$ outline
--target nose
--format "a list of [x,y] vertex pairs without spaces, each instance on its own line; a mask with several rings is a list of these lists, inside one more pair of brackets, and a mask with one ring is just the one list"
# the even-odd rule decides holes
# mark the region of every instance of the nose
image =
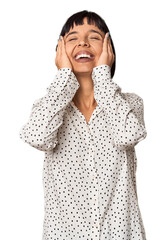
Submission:
[[82,40],[78,43],[78,46],[86,46],[84,45],[89,46],[89,43]]

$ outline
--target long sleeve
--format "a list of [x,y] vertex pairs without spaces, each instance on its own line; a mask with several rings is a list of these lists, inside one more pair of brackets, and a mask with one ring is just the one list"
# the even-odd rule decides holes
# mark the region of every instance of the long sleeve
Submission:
[[22,140],[27,143],[41,151],[47,151],[51,150],[56,146],[58,141],[57,137],[57,133],[59,128],[63,122],[63,118],[67,104],[71,101],[80,85],[76,77],[70,68],[60,68],[55,76],[53,81],[47,89],[47,94],[39,99],[35,100],[32,107],[31,112],[29,119],[27,123],[23,125],[19,132],[19,135]]
[[118,148],[123,150],[134,146],[140,141],[144,139],[147,134],[144,121],[144,109],[143,102],[142,98],[137,95],[133,93],[122,93],[120,88],[111,78],[111,70],[110,66],[106,65],[101,65],[94,68],[92,72],[92,77],[94,85],[94,97],[99,105],[101,105],[105,111],[107,118],[108,123],[112,136],[112,144]]

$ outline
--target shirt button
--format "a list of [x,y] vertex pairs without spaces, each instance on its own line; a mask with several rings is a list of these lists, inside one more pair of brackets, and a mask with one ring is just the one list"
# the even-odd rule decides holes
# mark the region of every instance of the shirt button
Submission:
[[95,177],[95,175],[92,175],[91,178],[94,179]]
[[98,228],[98,224],[95,224],[95,227]]
[[92,151],[91,149],[90,154],[93,155],[94,153],[93,149]]

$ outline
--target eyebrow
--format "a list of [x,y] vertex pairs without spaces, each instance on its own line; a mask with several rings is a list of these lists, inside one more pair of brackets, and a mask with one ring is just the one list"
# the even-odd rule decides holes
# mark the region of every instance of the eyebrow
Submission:
[[[93,29],[92,29],[87,32],[90,32],[97,33],[102,37],[101,33]],[[74,32],[70,32],[66,37],[66,38],[70,35],[75,34],[80,32],[77,31],[72,31]]]

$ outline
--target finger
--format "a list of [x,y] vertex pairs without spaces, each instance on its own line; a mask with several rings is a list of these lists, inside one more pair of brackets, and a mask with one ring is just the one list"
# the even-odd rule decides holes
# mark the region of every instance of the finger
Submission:
[[111,52],[110,45],[110,41],[109,32],[107,32],[105,36],[106,40],[105,38],[105,43],[107,47],[105,47],[105,51],[109,54],[108,55],[112,56],[114,54]]
[[111,63],[112,65],[115,59],[114,53],[113,53],[111,49],[111,45],[109,45],[108,48],[108,52],[111,57]]
[[110,51],[113,56],[115,57],[111,43],[110,42],[109,47]]
[[106,52],[108,51],[108,40],[107,39],[108,33],[106,33],[105,36],[103,44],[103,51]]
[[60,42],[61,48],[61,53],[62,55],[66,54],[65,44],[63,36],[61,36],[61,42],[60,40],[61,44]]
[[62,36],[60,36],[59,41],[58,45],[59,43],[59,54],[61,57],[62,51]]
[[61,40],[60,42],[60,37],[59,37],[57,45],[58,45],[57,50],[57,52],[60,48],[60,44]]
[[58,45],[56,53],[56,58],[55,58],[57,63],[59,56],[59,50],[60,52],[59,47],[60,49],[59,45]]
[[110,48],[112,53],[113,53],[113,47],[112,49],[111,39],[109,38],[108,44]]
[[62,39],[61,44],[62,48],[62,52],[65,52],[65,46],[63,36],[61,36],[61,41]]
[[110,53],[113,57],[114,60],[115,58],[115,57],[112,46],[110,37],[109,39],[108,48]]
[[62,45],[63,53],[67,55],[68,57],[68,55],[66,51],[66,44],[63,36],[62,38]]
[[66,51],[66,45],[64,39],[64,37],[62,37],[62,53],[66,55],[68,57],[69,57],[67,52]]
[[111,44],[112,43],[108,43],[108,50],[111,55],[115,54],[113,52],[113,50]]
[[62,53],[61,48],[61,41],[59,37],[58,44],[56,55],[56,60],[57,62],[59,58],[61,55],[61,51]]
[[59,40],[60,38],[57,39],[57,45],[56,50],[57,52]]

